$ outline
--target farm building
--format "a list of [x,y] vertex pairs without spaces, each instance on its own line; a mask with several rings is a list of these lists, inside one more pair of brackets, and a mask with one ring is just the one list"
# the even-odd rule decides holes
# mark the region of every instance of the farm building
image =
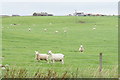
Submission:
[[11,15],[14,16],[21,16],[19,15]]
[[76,12],[75,11],[74,16],[83,16],[86,15],[82,12]]
[[49,14],[46,12],[42,12],[40,13],[33,13],[33,16],[53,16],[53,14]]
[[75,16],[105,16],[107,15],[99,14],[92,14],[90,13],[86,14],[83,12],[76,12],[72,14]]

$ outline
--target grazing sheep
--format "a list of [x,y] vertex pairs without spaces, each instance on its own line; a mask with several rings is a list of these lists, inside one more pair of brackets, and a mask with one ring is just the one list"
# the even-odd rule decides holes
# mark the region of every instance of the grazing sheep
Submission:
[[45,27],[44,31],[46,32],[47,30]]
[[84,50],[83,45],[81,45],[79,49],[80,52],[83,52]]
[[35,53],[35,59],[39,61],[42,60],[46,60],[48,63],[48,59],[49,55],[45,54],[41,54],[37,51],[35,51],[36,55]]
[[54,31],[57,33],[58,33],[58,31]]
[[53,63],[56,61],[61,61],[62,64],[64,64],[64,55],[60,53],[58,54],[53,54],[52,51],[48,51],[49,57],[49,58],[52,62]]
[[31,28],[29,26],[28,30],[31,31]]
[[96,28],[93,28],[94,31]]

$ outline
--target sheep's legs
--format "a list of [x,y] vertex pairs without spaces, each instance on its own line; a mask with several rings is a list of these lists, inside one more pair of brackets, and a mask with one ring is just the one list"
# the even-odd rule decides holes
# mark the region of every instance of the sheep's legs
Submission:
[[49,60],[47,60],[48,65],[49,64]]
[[64,64],[64,60],[60,61],[63,63],[61,64]]
[[36,60],[39,62],[40,62],[40,60]]

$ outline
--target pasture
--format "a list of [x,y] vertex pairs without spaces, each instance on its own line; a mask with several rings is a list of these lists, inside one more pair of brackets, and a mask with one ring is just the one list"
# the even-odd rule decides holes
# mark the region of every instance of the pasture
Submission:
[[[95,77],[96,72],[98,72],[99,62],[99,53],[103,52],[103,74],[104,72],[103,77],[117,77],[118,56],[118,29],[117,25],[118,21],[117,17],[113,16],[88,16],[84,17],[68,16],[34,16],[36,17],[30,16],[24,16],[20,17],[8,17],[2,18],[2,56],[4,57],[3,61],[3,65],[8,64],[11,68],[13,67],[17,69],[22,68],[26,69],[28,72],[28,77],[31,77],[35,72],[39,70],[44,73],[48,71],[49,70],[53,70],[58,73],[59,76],[65,72],[66,72],[70,74],[74,74],[75,73],[80,77]],[[46,54],[50,50],[54,53],[61,53],[65,55],[64,61],[64,65],[59,62],[55,62],[54,64],[47,64],[46,61],[42,61],[38,62],[35,59],[35,52],[36,50],[42,53]],[[79,52],[79,48],[81,44],[82,44],[85,50],[83,53]],[[109,75],[104,75],[105,74],[104,70],[105,71],[109,73]],[[30,27],[30,32],[29,30]]]

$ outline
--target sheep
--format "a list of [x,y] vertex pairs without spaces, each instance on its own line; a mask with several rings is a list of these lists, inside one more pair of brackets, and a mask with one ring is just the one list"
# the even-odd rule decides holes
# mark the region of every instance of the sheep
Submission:
[[29,26],[28,30],[31,31],[31,28]]
[[35,53],[35,59],[39,61],[42,60],[46,60],[49,64],[48,59],[49,55],[45,54],[41,54],[37,51],[35,51],[36,55]]
[[58,33],[58,31],[54,31],[57,33]]
[[80,45],[79,51],[82,52],[84,51],[83,45]]
[[93,28],[94,31],[96,28]]
[[64,33],[68,32],[66,31],[68,30],[64,30]]
[[44,31],[46,32],[47,30],[45,27]]
[[61,61],[62,64],[64,64],[64,55],[60,53],[58,54],[53,54],[52,51],[48,51],[49,58],[50,62],[51,60],[53,64],[55,61]]

